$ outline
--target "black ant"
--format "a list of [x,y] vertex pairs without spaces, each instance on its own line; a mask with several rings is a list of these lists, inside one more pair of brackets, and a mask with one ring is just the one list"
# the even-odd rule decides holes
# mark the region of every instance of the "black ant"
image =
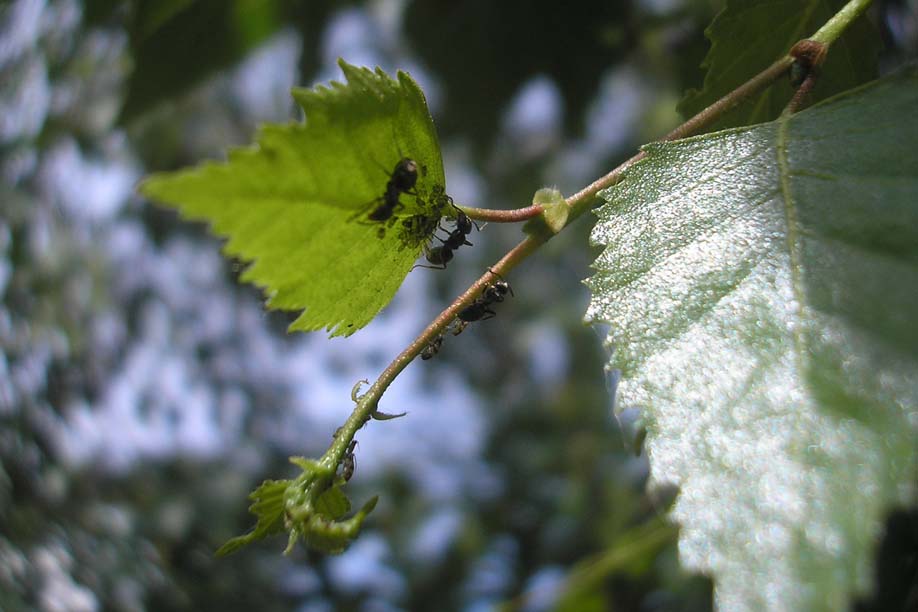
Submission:
[[433,248],[425,248],[426,261],[434,265],[430,266],[419,264],[414,267],[445,269],[448,262],[452,260],[454,251],[463,245],[472,246],[472,243],[467,240],[467,236],[471,233],[473,226],[478,227],[467,214],[453,204],[450,197],[449,202],[457,212],[455,229],[449,233],[445,240],[437,237],[443,244]]
[[[488,320],[497,315],[490,307],[497,303],[503,302],[507,294],[514,296],[510,283],[502,278],[498,281],[487,286],[479,297],[470,305],[457,314],[458,322],[453,332],[454,336],[460,334],[470,322]],[[495,271],[488,269],[491,273],[499,276]]]
[[412,194],[418,178],[418,165],[414,160],[407,158],[402,158],[395,166],[387,183],[384,194],[370,203],[372,205],[381,202],[368,216],[369,221],[378,222],[389,220],[396,209],[402,206],[399,198],[402,193]]
[[357,444],[357,440],[352,440],[348,447],[342,462],[342,476],[347,483],[352,477],[356,468],[356,459],[354,453]]
[[420,354],[422,360],[428,360],[434,357],[439,351],[443,342],[443,336],[441,334],[435,338],[426,346],[422,350]]

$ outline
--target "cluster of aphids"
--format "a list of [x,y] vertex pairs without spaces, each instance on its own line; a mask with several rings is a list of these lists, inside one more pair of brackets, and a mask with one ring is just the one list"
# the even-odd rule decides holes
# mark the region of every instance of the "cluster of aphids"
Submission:
[[[460,311],[451,325],[452,335],[458,335],[472,322],[487,320],[497,315],[491,306],[504,301],[507,295],[513,296],[513,292],[509,283],[501,277],[498,281],[487,286],[482,293],[471,305]],[[439,352],[445,336],[442,333],[421,350],[421,358],[428,361]],[[488,270],[493,274],[499,276],[494,271]]]
[[[467,238],[475,224],[462,210],[455,206],[452,199],[444,191],[442,186],[437,185],[432,189],[429,197],[425,203],[426,213],[413,215],[403,219],[399,236],[403,246],[416,246],[420,244],[424,246],[425,258],[430,265],[419,265],[423,267],[445,269],[448,262],[452,260],[454,252],[463,245],[472,245]],[[399,198],[403,194],[413,195],[421,200],[415,188],[417,183],[419,167],[417,162],[409,158],[402,158],[393,169],[382,196],[370,202],[367,208],[371,209],[366,219],[368,223],[392,224],[396,211],[404,207]],[[448,231],[440,226],[440,221],[447,206],[451,206],[455,213],[455,229]],[[440,241],[440,245],[433,247],[428,246],[431,234]],[[448,233],[445,239],[435,234],[437,229]],[[380,236],[384,235],[385,227],[380,227]],[[357,213],[358,217],[365,212],[366,208]]]
[[[418,264],[414,267],[444,269],[454,256],[454,252],[463,246],[472,246],[468,239],[473,227],[478,227],[453,201],[444,191],[442,185],[433,187],[427,203],[427,214],[417,214],[403,219],[399,235],[403,247],[422,245],[426,261],[432,265]],[[400,201],[401,193],[418,196],[415,187],[417,183],[419,164],[406,156],[397,163],[388,180],[383,195],[369,204],[372,209],[367,218],[367,222],[392,224],[395,212],[403,207]],[[461,333],[469,323],[492,318],[496,314],[491,307],[513,294],[509,283],[502,279],[487,286],[480,296],[470,305],[461,311],[452,325],[453,336]],[[425,360],[432,358],[440,350],[443,340],[442,333],[421,351],[421,357]],[[453,207],[455,214],[454,229],[448,231],[439,224],[446,206]],[[430,235],[441,243],[436,246],[430,246]],[[436,229],[447,233],[446,239],[436,235]],[[384,235],[384,228],[380,227],[380,236]]]
[[[454,205],[452,199],[447,196],[448,204],[456,210],[455,228],[447,233],[446,239],[441,238],[434,233],[434,237],[442,243],[432,248],[425,244],[425,258],[431,265],[418,264],[414,267],[421,267],[441,269],[445,269],[448,262],[452,260],[455,251],[463,245],[472,246],[467,238],[471,231],[473,226],[477,227],[471,219],[460,209]],[[447,232],[438,224],[438,229]]]

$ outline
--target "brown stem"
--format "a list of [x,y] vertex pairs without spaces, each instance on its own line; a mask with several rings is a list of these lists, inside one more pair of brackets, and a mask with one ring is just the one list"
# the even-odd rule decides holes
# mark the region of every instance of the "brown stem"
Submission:
[[420,352],[431,340],[444,331],[460,312],[474,301],[486,287],[494,282],[496,277],[502,277],[545,242],[530,236],[520,242],[472,284],[464,293],[457,297],[451,305],[438,315],[412,343],[397,356],[383,372],[368,392],[372,393],[377,386],[387,387],[391,382]]
[[338,431],[332,444],[321,460],[325,466],[332,468],[338,465],[344,456],[348,444],[355,434],[371,417],[376,410],[380,398],[390,384],[433,339],[442,334],[459,313],[476,299],[487,286],[494,282],[495,277],[503,276],[543,244],[547,238],[528,236],[506,254],[477,280],[447,308],[436,317],[385,369],[365,394],[357,398],[357,405],[347,420]]
[[[780,59],[742,85],[704,109],[663,137],[661,141],[671,141],[689,136],[699,131],[745,100],[760,92],[773,83],[791,68],[795,59],[789,55]],[[640,151],[607,174],[595,181],[567,199],[568,205],[574,210],[568,221],[574,219],[587,209],[593,198],[598,192],[619,182],[625,171],[646,156],[645,151]]]
[[697,132],[707,126],[727,112],[731,110],[747,99],[763,90],[774,82],[790,69],[794,61],[793,56],[787,55],[776,61],[770,66],[728,94],[704,109],[668,134],[663,140],[667,141],[680,139]]
[[815,85],[817,80],[817,72],[811,71],[804,79],[796,91],[794,95],[782,112],[782,116],[790,115],[797,112],[802,106]]
[[[348,444],[355,434],[371,417],[376,410],[379,400],[389,385],[425,347],[443,332],[460,311],[470,305],[493,280],[495,274],[503,276],[548,240],[552,235],[530,235],[520,242],[495,264],[428,325],[386,368],[363,396],[359,397],[355,409],[340,430],[333,443],[321,460],[329,467],[336,466],[342,460]],[[700,112],[664,137],[664,141],[674,140],[688,136],[707,126],[746,99],[763,90],[790,69],[795,59],[788,54],[736,89]],[[568,223],[588,210],[598,192],[619,182],[625,171],[643,158],[647,154],[642,150],[605,175],[565,200],[571,209]],[[474,208],[461,209],[470,217],[477,220],[501,222],[521,221],[541,214],[543,208],[537,204],[527,207],[508,211]]]
[[[807,39],[797,42],[789,53],[794,59],[792,74],[792,82],[797,88],[794,96],[782,112],[782,116],[793,114],[800,109],[815,85],[828,52],[828,45],[814,40]],[[794,78],[800,78],[800,82],[794,82]],[[795,73],[799,73],[799,77],[794,77]]]
[[479,221],[502,223],[511,223],[524,221],[540,215],[543,211],[543,206],[536,204],[527,207],[509,210],[489,209],[485,208],[465,207],[460,207],[463,212],[472,219]]

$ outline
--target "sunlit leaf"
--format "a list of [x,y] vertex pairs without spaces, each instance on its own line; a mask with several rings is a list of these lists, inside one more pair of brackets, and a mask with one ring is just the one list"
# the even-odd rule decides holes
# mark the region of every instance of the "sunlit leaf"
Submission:
[[[796,42],[811,35],[844,5],[848,0],[728,0],[726,6],[705,31],[712,45],[702,65],[707,71],[703,89],[687,91],[679,106],[680,111],[687,119],[728,93],[787,53]],[[876,76],[876,60],[881,44],[878,31],[862,16],[832,45],[810,100],[815,102],[869,81]],[[741,105],[708,127],[707,131],[754,124],[775,119],[794,94],[788,78],[774,84],[762,94]]]
[[677,484],[681,490],[672,514],[680,524],[680,555],[685,566],[714,576],[720,610],[846,610],[851,595],[869,590],[873,556],[886,513],[898,505],[915,504],[918,475],[918,327],[914,321],[918,296],[918,93],[918,69],[913,67],[788,118],[762,125],[647,147],[648,157],[630,170],[621,184],[607,192],[592,239],[605,247],[589,285],[595,293],[587,317],[611,324],[608,342],[615,349],[609,367],[621,369],[617,406],[645,408],[653,482]]
[[[208,221],[215,234],[227,238],[224,251],[250,264],[241,278],[265,288],[270,308],[303,311],[291,326],[291,330],[331,329],[333,335],[348,335],[367,324],[391,299],[415,261],[428,237],[434,232],[445,200],[433,194],[443,191],[445,183],[439,146],[423,93],[407,74],[399,73],[397,82],[380,70],[372,71],[340,63],[348,84],[333,82],[329,86],[295,90],[293,95],[306,113],[305,123],[262,127],[254,147],[230,151],[228,163],[208,162],[194,169],[151,176],[142,184],[141,191],[150,198],[174,206],[188,219]],[[406,157],[418,162],[418,176],[413,195],[402,192],[395,216],[385,222],[369,220],[385,191],[393,169]]]

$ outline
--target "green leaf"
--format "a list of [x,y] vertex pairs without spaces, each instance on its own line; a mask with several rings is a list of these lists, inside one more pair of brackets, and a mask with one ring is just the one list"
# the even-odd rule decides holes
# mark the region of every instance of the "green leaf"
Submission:
[[350,511],[351,505],[349,500],[338,485],[333,485],[320,495],[318,497],[315,504],[317,513],[329,520],[336,520],[340,518]]
[[338,554],[344,551],[357,536],[364,520],[375,507],[378,501],[378,497],[374,496],[351,518],[343,521],[328,522],[318,516],[312,517],[309,530],[302,534],[304,542],[308,547],[329,554]]
[[[617,537],[615,544],[598,554],[580,561],[571,569],[561,589],[555,608],[558,612],[574,612],[588,608],[587,603],[603,592],[611,575],[629,572],[652,565],[659,551],[665,546],[675,541],[675,528],[661,520],[654,518],[647,523],[630,529]],[[603,610],[610,608],[606,607],[599,608]]]
[[228,541],[216,551],[216,556],[223,556],[231,554],[252,542],[284,531],[283,513],[284,509],[284,496],[288,488],[294,482],[290,480],[266,480],[248,496],[254,503],[249,507],[249,511],[257,517],[257,522],[255,528],[247,534],[233,538]]
[[[367,324],[391,299],[436,227],[445,201],[445,182],[438,142],[423,93],[409,75],[399,72],[397,82],[381,72],[341,63],[347,82],[294,90],[294,97],[306,113],[306,123],[263,126],[254,147],[230,151],[228,163],[207,162],[192,170],[153,175],[140,186],[144,195],[177,208],[185,218],[208,221],[215,234],[227,238],[225,253],[251,263],[241,277],[266,289],[268,308],[303,311],[289,329],[307,331],[326,327],[334,335],[348,335]],[[367,216],[378,205],[394,168],[404,156],[415,160],[419,166],[415,195],[400,194],[401,209],[387,222],[370,221]]]
[[609,367],[621,368],[617,407],[644,407],[653,483],[673,483],[681,488],[672,516],[681,524],[680,551],[684,566],[713,576],[721,610],[836,610],[848,608],[849,597],[871,588],[873,556],[887,511],[898,505],[915,504],[918,478],[918,327],[914,321],[918,296],[918,121],[918,68],[913,67],[801,113],[763,125],[647,147],[647,158],[633,167],[620,185],[606,192],[592,240],[606,248],[596,262],[588,318],[612,325],[607,341],[615,350]]
[[378,497],[372,498],[350,518],[344,519],[344,515],[351,510],[351,503],[342,490],[343,478],[334,479],[335,470],[323,462],[301,457],[290,457],[290,462],[301,468],[302,473],[294,480],[266,481],[249,495],[255,501],[248,510],[257,517],[256,527],[247,534],[233,538],[224,544],[217,552],[218,556],[228,555],[253,542],[284,531],[288,531],[288,544],[284,554],[291,552],[297,541],[302,540],[307,547],[325,553],[336,554],[344,551],[358,535],[365,519],[375,507]]
[[[847,0],[730,0],[705,32],[712,46],[702,65],[707,71],[703,89],[687,91],[678,108],[686,120],[734,89],[787,53],[796,42],[813,34],[845,4]],[[876,30],[863,15],[832,45],[810,100],[816,102],[866,82],[876,76],[876,62],[881,43]],[[708,127],[706,131],[749,125],[776,119],[794,94],[789,80],[785,79],[774,84],[761,94],[742,104]]]

